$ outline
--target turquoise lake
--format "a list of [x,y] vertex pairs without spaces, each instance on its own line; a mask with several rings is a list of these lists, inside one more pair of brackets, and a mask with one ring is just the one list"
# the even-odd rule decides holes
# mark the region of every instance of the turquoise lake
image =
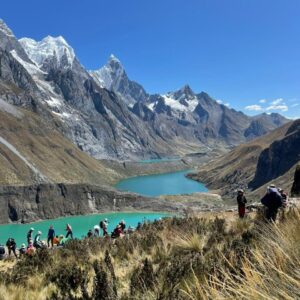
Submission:
[[171,158],[163,158],[147,159],[139,161],[139,163],[158,163],[165,162],[178,161],[181,159],[178,157],[175,157]]
[[181,171],[161,174],[141,176],[134,177],[123,180],[117,183],[115,187],[120,190],[134,192],[146,196],[172,195],[183,194],[189,194],[197,192],[206,192],[208,191],[204,184],[198,182],[185,177],[187,173],[192,172],[189,170],[184,170],[186,171]]
[[129,226],[137,227],[138,222],[153,221],[160,218],[169,216],[169,214],[161,213],[137,213],[115,213],[99,214],[83,216],[67,217],[51,220],[47,220],[29,224],[12,224],[0,225],[0,243],[5,244],[9,236],[15,238],[18,247],[22,243],[26,243],[26,235],[31,226],[35,229],[33,237],[39,229],[42,233],[42,239],[47,240],[47,233],[50,225],[54,225],[55,233],[58,235],[63,234],[64,236],[66,232],[65,229],[68,222],[72,227],[74,237],[79,238],[85,237],[89,229],[93,229],[94,225],[99,225],[100,220],[108,217],[109,223],[108,230],[109,234],[121,220],[125,220],[127,228]]

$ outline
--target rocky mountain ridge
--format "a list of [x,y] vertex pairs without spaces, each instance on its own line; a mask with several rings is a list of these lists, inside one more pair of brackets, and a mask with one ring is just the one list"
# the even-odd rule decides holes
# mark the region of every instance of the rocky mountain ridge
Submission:
[[[41,41],[25,38],[18,40],[2,20],[0,33],[2,38],[0,42],[0,47],[2,51],[3,63],[7,60],[6,66],[14,65],[17,67],[3,67],[1,85],[6,87],[2,93],[4,100],[18,106],[40,107],[44,118],[48,120],[57,120],[57,127],[65,137],[69,139],[82,150],[98,159],[138,159],[142,157],[154,157],[178,155],[202,151],[209,153],[216,149],[225,152],[232,147],[258,135],[263,134],[285,123],[286,119],[279,116],[275,118],[268,115],[252,118],[218,103],[205,93],[195,94],[188,85],[179,90],[165,95],[150,95],[137,83],[129,79],[124,68],[119,60],[115,56],[111,56],[107,65],[96,71],[88,71],[81,65],[72,48],[61,36],[55,38],[48,36]],[[17,96],[6,83],[13,82],[23,97]],[[260,125],[251,125],[254,120]]]

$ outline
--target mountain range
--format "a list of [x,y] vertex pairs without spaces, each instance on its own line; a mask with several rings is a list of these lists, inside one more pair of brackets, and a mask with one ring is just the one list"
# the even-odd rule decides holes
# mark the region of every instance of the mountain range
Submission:
[[96,71],[88,71],[80,63],[73,49],[62,36],[56,37],[47,36],[39,42],[29,38],[18,39],[2,20],[0,26],[0,96],[2,100],[12,105],[28,109],[47,122],[52,123],[62,136],[70,141],[80,149],[96,159],[134,159],[180,155],[196,152],[209,153],[217,149],[221,152],[226,152],[234,146],[262,135],[286,123],[288,120],[278,114],[263,114],[251,117],[220,104],[204,92],[196,93],[187,85],[176,91],[163,95],[155,94],[150,96],[139,83],[130,80],[120,61],[112,55],[105,66]]

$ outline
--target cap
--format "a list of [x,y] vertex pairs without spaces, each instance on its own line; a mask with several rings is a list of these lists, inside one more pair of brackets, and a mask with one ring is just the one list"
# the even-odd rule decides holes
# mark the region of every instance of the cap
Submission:
[[40,231],[38,231],[37,234],[41,235],[43,233]]
[[31,231],[35,231],[34,230],[33,226],[32,228],[30,228]]

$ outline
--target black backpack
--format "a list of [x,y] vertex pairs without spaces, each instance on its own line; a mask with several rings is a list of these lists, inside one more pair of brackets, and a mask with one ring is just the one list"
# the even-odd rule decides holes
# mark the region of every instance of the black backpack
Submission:
[[101,224],[99,224],[101,229],[103,229],[104,225],[102,220],[100,223]]

